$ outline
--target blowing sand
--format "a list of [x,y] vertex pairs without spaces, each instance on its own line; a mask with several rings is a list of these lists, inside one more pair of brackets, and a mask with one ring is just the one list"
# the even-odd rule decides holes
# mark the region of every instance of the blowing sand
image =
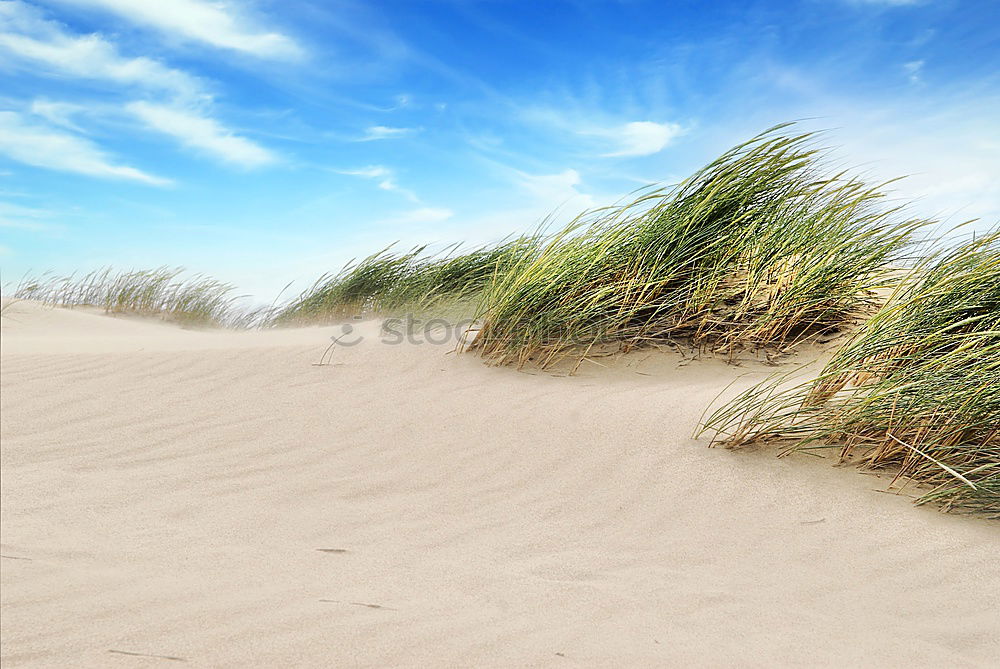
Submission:
[[674,355],[637,353],[604,366],[586,362],[574,378],[490,368],[445,346],[381,343],[374,324],[361,324],[362,344],[335,350],[332,366],[313,366],[338,327],[247,333],[191,332],[164,324],[17,303],[4,312],[2,322],[2,657],[4,666],[154,667],[186,662],[197,666],[993,666],[1000,654],[1000,530],[990,521],[944,515],[883,491],[888,481],[807,457],[776,459],[768,452],[729,452],[689,438],[703,409],[734,377],[747,384],[772,370],[707,360],[684,364]]

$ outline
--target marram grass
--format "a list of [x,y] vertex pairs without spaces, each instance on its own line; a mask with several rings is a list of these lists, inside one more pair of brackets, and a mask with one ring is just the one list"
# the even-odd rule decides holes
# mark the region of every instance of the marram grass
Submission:
[[273,323],[278,325],[335,321],[355,316],[399,313],[405,310],[453,315],[464,310],[471,312],[483,289],[493,276],[524,243],[522,240],[474,249],[460,253],[455,245],[436,255],[425,254],[426,247],[417,247],[401,254],[385,249],[358,262],[350,264],[337,274],[324,275],[311,287],[276,313]]
[[485,287],[477,315],[483,324],[476,346],[483,356],[496,364],[532,362],[544,367],[568,355],[582,360],[594,344],[616,343],[624,350],[649,341],[680,339],[730,356],[742,348],[784,350],[804,337],[838,328],[873,304],[874,292],[893,283],[892,267],[901,262],[921,221],[903,219],[899,207],[887,206],[881,192],[841,173],[828,174],[814,134],[782,134],[791,127],[784,124],[734,148],[674,188],[646,192],[628,204],[591,212],[546,239],[531,238],[538,247],[517,257]]
[[[895,468],[898,480],[927,484],[919,501],[1000,517],[1000,230],[955,249],[930,255],[904,276],[899,272],[924,221],[906,218],[881,192],[842,172],[830,173],[814,133],[793,133],[785,123],[735,147],[676,187],[644,191],[628,204],[587,212],[554,234],[541,230],[497,245],[429,254],[423,246],[402,253],[386,249],[323,278],[287,304],[252,310],[241,307],[229,284],[167,268],[116,273],[108,269],[81,276],[26,278],[12,296],[59,306],[90,305],[111,312],[156,316],[188,324],[242,328],[323,323],[356,316],[416,312],[459,317],[475,314],[481,326],[473,347],[490,363],[546,366],[566,357],[582,362],[595,345],[616,344],[623,352],[648,342],[680,341],[730,357],[745,349],[784,352],[805,338],[854,326],[861,318],[871,316],[814,380],[794,385],[779,376],[752,388],[712,413],[702,427],[729,446],[765,441],[783,442],[789,450],[835,448],[842,459],[874,468]],[[881,309],[878,294],[895,290]]]
[[261,310],[249,311],[239,308],[232,286],[201,275],[183,277],[183,270],[164,267],[150,270],[137,270],[116,272],[109,268],[95,271],[81,276],[72,275],[60,277],[46,274],[36,277],[25,277],[13,291],[14,299],[35,300],[51,306],[67,307],[86,306],[101,308],[110,313],[155,316],[192,326],[247,327],[266,317]]
[[746,391],[711,414],[701,429],[716,431],[715,441],[731,446],[775,440],[787,443],[787,450],[837,448],[841,458],[872,468],[897,467],[897,481],[914,480],[928,485],[918,502],[934,502],[948,509],[982,512],[1000,518],[1000,229],[930,259],[916,269],[888,303],[841,348],[815,379],[803,384],[788,385],[775,377]]

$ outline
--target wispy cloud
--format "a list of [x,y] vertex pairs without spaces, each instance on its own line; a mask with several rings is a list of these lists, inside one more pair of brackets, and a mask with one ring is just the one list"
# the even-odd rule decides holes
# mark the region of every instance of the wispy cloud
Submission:
[[437,207],[421,207],[393,215],[381,222],[393,225],[408,225],[430,223],[438,223],[446,221],[454,216],[454,212],[450,209]]
[[42,117],[50,123],[83,134],[84,130],[73,121],[72,116],[85,110],[83,106],[77,104],[40,99],[35,99],[29,108],[32,114]]
[[419,203],[420,199],[413,191],[399,186],[394,171],[384,166],[378,165],[374,165],[360,168],[336,171],[341,174],[377,180],[379,188],[386,191],[396,192],[414,203]]
[[16,161],[33,166],[103,178],[130,180],[160,186],[171,184],[170,180],[150,174],[133,167],[114,164],[108,156],[90,141],[54,128],[28,123],[17,112],[0,112],[0,153]]
[[606,157],[632,157],[652,155],[661,151],[668,146],[673,139],[682,133],[682,128],[678,124],[670,123],[659,123],[648,121],[634,121],[617,127],[594,131],[587,133],[602,135],[617,145],[616,149],[602,155]]
[[114,13],[136,24],[154,29],[173,37],[178,37],[206,44],[216,48],[232,50],[262,58],[283,59],[298,59],[304,56],[304,49],[287,35],[264,28],[259,21],[249,15],[245,6],[232,2],[207,2],[203,0],[163,0],[147,1],[125,0],[60,0],[65,3],[98,7]]
[[154,130],[178,139],[183,145],[199,150],[226,162],[246,167],[259,167],[276,161],[276,155],[250,140],[235,134],[213,119],[199,114],[195,111],[142,102],[135,102],[128,105],[127,109]]
[[[129,57],[121,54],[117,46],[100,35],[74,35],[62,24],[46,19],[37,9],[19,1],[0,3],[0,53],[6,52],[14,62],[40,73],[111,82],[119,86],[125,95],[157,96],[162,102],[136,102],[126,106],[126,110],[143,121],[151,129],[178,139],[182,145],[195,148],[227,163],[247,167],[254,167],[274,162],[276,158],[270,151],[228,129],[204,111],[211,106],[212,96],[201,79],[147,57]],[[36,99],[31,106],[31,111],[49,122],[80,133],[82,129],[71,117],[85,108],[72,103]],[[136,11],[156,12],[167,4],[151,3],[121,3],[136,7]],[[67,135],[67,141],[77,142],[77,157],[83,155],[81,139]],[[91,144],[86,143],[92,154],[100,151]],[[51,166],[54,161],[36,162],[40,166]],[[130,177],[142,180],[141,172]]]
[[406,108],[413,106],[413,98],[410,94],[402,93],[393,97],[393,104],[385,107],[373,107],[373,109],[383,112],[391,112]]
[[519,185],[533,195],[537,203],[552,210],[559,207],[571,207],[574,211],[593,208],[595,204],[594,198],[588,194],[580,192],[578,188],[582,182],[579,172],[574,169],[567,169],[559,173],[537,175],[516,171],[517,179]]
[[149,90],[165,91],[177,97],[188,99],[209,99],[200,80],[182,71],[168,67],[157,61],[146,57],[129,58],[120,54],[116,46],[98,34],[74,35],[67,32],[62,24],[45,19],[35,7],[16,1],[0,3],[0,51],[9,55],[12,61],[39,66],[50,73],[68,75],[83,79],[105,80]]
[[571,101],[567,103],[570,111],[552,107],[539,107],[529,106],[519,109],[519,117],[529,125],[552,128],[568,135],[593,139],[583,149],[599,153],[600,157],[635,157],[652,155],[661,151],[686,130],[680,124],[672,122],[657,122],[646,120],[624,122],[619,116],[619,121],[597,110],[583,109]]
[[367,127],[364,135],[358,138],[357,141],[372,141],[396,138],[417,132],[418,129],[401,127],[390,127],[379,125]]
[[921,77],[923,68],[925,64],[925,60],[915,60],[903,64],[903,69],[911,83],[916,84],[921,83],[922,79]]
[[25,230],[44,230],[50,226],[41,221],[51,216],[51,212],[47,210],[24,206],[2,201],[0,201],[0,227]]
[[369,166],[355,169],[337,170],[338,173],[346,175],[363,177],[372,179],[383,178],[390,178],[394,173],[387,167],[375,165],[377,166]]

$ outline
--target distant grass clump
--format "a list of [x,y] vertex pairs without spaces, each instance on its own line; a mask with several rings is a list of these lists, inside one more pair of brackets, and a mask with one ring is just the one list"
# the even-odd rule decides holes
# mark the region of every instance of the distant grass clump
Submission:
[[898,467],[898,474],[933,486],[917,502],[937,502],[947,509],[977,511],[1000,518],[1000,229],[924,262],[881,310],[836,354],[815,380],[789,387],[779,377],[755,386],[711,414],[702,429],[716,431],[716,441],[732,446],[772,440],[786,441],[790,450],[838,447],[841,458],[873,468]]
[[275,325],[328,322],[360,315],[385,314],[408,310],[420,312],[435,310],[441,313],[472,312],[483,289],[493,276],[524,243],[520,241],[482,247],[460,254],[456,245],[437,255],[425,255],[426,247],[419,247],[403,253],[394,253],[387,249],[347,266],[340,273],[323,276],[309,289],[278,311],[272,320]]
[[79,277],[74,275],[60,277],[47,274],[23,279],[13,292],[14,299],[35,300],[51,306],[67,307],[90,306],[104,309],[108,313],[130,314],[160,317],[186,325],[201,326],[248,327],[260,318],[260,314],[237,308],[232,286],[201,275],[182,277],[183,270],[166,268],[116,272],[109,268],[95,271]]
[[568,355],[582,360],[593,345],[613,342],[625,350],[644,342],[679,339],[729,355],[743,348],[781,350],[808,335],[836,329],[872,303],[873,290],[892,284],[891,268],[901,260],[920,221],[900,219],[898,207],[886,207],[881,192],[843,174],[827,174],[813,133],[782,135],[789,123],[772,129],[732,149],[676,187],[648,192],[629,204],[591,212],[545,240],[531,239],[538,247],[515,257],[504,272],[498,272],[485,288],[478,313],[483,325],[476,346],[484,357],[497,364],[533,362],[544,367]]

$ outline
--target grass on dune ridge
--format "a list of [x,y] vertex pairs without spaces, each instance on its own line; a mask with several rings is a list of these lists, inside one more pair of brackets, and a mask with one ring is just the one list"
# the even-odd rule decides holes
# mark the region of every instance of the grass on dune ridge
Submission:
[[886,206],[882,192],[842,173],[828,174],[814,133],[787,134],[789,123],[770,130],[729,151],[676,188],[647,190],[627,204],[585,213],[559,231],[537,231],[514,240],[461,253],[455,246],[438,255],[426,255],[424,246],[400,253],[386,249],[321,280],[276,313],[273,324],[324,322],[362,314],[438,310],[473,314],[482,325],[476,348],[489,362],[548,365],[568,355],[583,359],[594,344],[616,343],[624,350],[654,340],[683,340],[731,355],[744,348],[781,350],[806,336],[841,327],[873,304],[873,291],[893,284],[892,268],[904,260],[915,231],[926,222],[902,218],[899,206]]
[[885,306],[842,347],[814,380],[792,385],[779,376],[751,388],[715,411],[705,422],[702,431],[715,430],[715,440],[731,446],[776,440],[787,443],[787,451],[836,447],[841,458],[872,468],[895,467],[899,475],[933,486],[917,501],[938,503],[949,509],[975,510],[1000,519],[1000,233],[1000,229],[957,248],[940,252],[918,267]]
[[678,339],[731,355],[742,348],[783,348],[804,336],[838,328],[872,303],[872,291],[892,284],[892,268],[902,261],[922,221],[902,219],[899,207],[886,206],[882,192],[842,173],[828,174],[814,133],[786,134],[789,124],[772,129],[731,150],[676,187],[645,192],[631,203],[588,213],[518,257],[506,272],[498,273],[486,288],[477,314],[483,325],[477,344],[481,354],[492,362],[522,365],[529,361],[544,367],[568,355],[582,359],[594,344],[617,343],[624,350],[645,342]]
[[33,300],[59,307],[89,306],[101,308],[110,313],[158,316],[187,325],[235,328],[270,327],[319,324],[344,320],[360,315],[372,315],[408,311],[463,316],[473,313],[479,296],[498,268],[525,243],[522,239],[460,252],[456,244],[435,255],[425,254],[426,246],[395,254],[387,248],[356,263],[352,261],[340,272],[322,276],[309,289],[285,304],[249,309],[242,305],[232,286],[202,275],[184,276],[181,268],[163,268],[117,272],[107,267],[84,275],[25,277],[11,292],[14,299]]
[[629,204],[587,212],[557,232],[538,231],[499,244],[464,250],[454,246],[430,255],[423,246],[399,253],[388,248],[316,281],[307,291],[279,307],[250,311],[238,307],[230,286],[202,276],[181,279],[177,270],[162,269],[114,274],[107,269],[78,278],[43,277],[22,282],[14,295],[65,306],[89,304],[111,311],[162,315],[193,324],[260,327],[328,322],[357,316],[412,311],[475,315],[483,327],[477,340],[478,352],[492,363],[537,364],[543,367],[567,355],[583,359],[594,344],[615,343],[625,350],[649,341],[681,340],[730,355],[744,348],[781,350],[804,336],[838,328],[872,304],[872,291],[892,284],[891,268],[902,260],[921,221],[902,219],[898,207],[887,206],[880,191],[842,173],[828,174],[814,133],[791,133],[786,123],[735,147],[676,187],[644,191]]
[[[794,132],[794,124],[783,124],[733,148],[677,186],[640,191],[630,203],[587,212],[555,232],[545,228],[502,243],[465,250],[455,245],[433,255],[424,246],[397,253],[391,247],[317,280],[309,289],[282,305],[250,311],[238,305],[231,286],[200,275],[188,278],[171,269],[114,273],[107,269],[78,278],[46,276],[22,281],[13,296],[60,306],[91,305],[113,312],[158,315],[187,324],[247,328],[327,323],[357,316],[415,312],[458,318],[474,315],[480,329],[472,348],[489,363],[548,366],[567,358],[578,364],[601,345],[626,350],[654,342],[681,342],[731,358],[746,349],[782,353],[808,337],[861,325],[815,379],[793,384],[779,374],[714,411],[700,428],[730,446],[776,440],[791,450],[839,447],[841,458],[875,468],[894,467],[902,477],[931,485],[919,501],[1000,516],[1000,230],[958,247],[913,257],[917,236],[930,221],[909,218],[876,187],[829,167],[828,153],[818,146],[818,134]],[[918,262],[908,273],[899,270],[913,260]]]
[[483,289],[496,273],[524,244],[524,240],[514,240],[461,252],[457,244],[437,254],[427,255],[425,247],[418,247],[402,253],[393,253],[390,247],[357,262],[351,262],[339,273],[323,276],[306,291],[276,312],[272,320],[274,325],[284,325],[333,321],[364,314],[386,314],[405,310],[454,314],[464,310],[471,313]]
[[184,277],[182,269],[162,267],[150,270],[135,270],[116,272],[109,268],[94,271],[84,275],[54,276],[47,273],[37,277],[25,277],[13,290],[14,299],[35,300],[47,305],[63,307],[90,306],[103,309],[107,312],[161,317],[184,325],[244,328],[267,320],[267,309],[251,310],[240,307],[232,286],[202,275]]

